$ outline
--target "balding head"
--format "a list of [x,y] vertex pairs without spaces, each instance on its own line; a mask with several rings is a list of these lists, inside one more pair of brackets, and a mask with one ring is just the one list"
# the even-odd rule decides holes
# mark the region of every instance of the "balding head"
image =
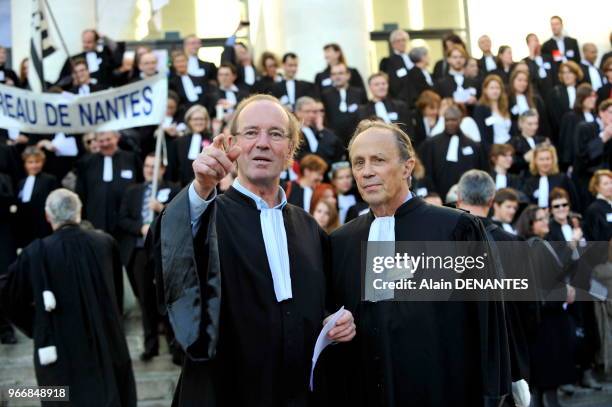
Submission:
[[584,59],[591,63],[592,64],[594,64],[597,58],[598,52],[598,50],[595,44],[593,43],[588,42],[588,43],[583,44],[582,50]]

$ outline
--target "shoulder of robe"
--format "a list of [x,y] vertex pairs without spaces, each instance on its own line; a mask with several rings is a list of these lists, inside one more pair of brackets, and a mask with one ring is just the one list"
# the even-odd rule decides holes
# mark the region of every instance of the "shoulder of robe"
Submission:
[[355,237],[365,228],[369,228],[370,221],[368,215],[362,215],[357,217],[349,222],[343,225],[330,234],[331,241],[337,241],[338,239],[342,240],[347,239],[355,240]]
[[311,226],[318,229],[318,225],[315,219],[307,212],[302,208],[287,202],[286,209],[290,214],[294,218]]

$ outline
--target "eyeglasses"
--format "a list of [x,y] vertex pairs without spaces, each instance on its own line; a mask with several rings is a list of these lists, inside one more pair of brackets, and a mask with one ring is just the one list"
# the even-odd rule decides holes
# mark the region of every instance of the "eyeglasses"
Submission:
[[[264,132],[268,138],[269,138],[274,142],[278,142],[282,141],[288,137],[286,133],[280,130],[276,129],[272,129]],[[242,132],[238,132],[237,134],[242,136],[248,140],[253,140],[257,139],[260,134],[262,133],[262,129],[251,128],[253,129],[248,129]]]
[[569,203],[564,203],[560,204],[552,205],[553,210],[554,209],[557,209],[569,207]]

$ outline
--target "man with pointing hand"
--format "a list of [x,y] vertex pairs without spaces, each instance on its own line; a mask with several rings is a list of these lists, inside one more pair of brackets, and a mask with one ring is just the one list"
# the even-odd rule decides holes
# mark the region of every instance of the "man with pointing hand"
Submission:
[[[279,185],[280,174],[290,163],[299,144],[300,124],[274,97],[257,95],[240,102],[230,125],[231,136],[218,135],[193,163],[195,180],[170,203],[153,228],[158,288],[176,335],[187,356],[172,405],[225,406],[310,406],[314,401],[307,388],[313,348],[326,312],[324,260],[327,252],[327,237],[314,220],[300,208],[287,204],[285,193]],[[352,315],[347,311],[328,335],[336,342],[350,341],[356,333]],[[218,197],[214,188],[235,165],[238,175],[231,188]]]

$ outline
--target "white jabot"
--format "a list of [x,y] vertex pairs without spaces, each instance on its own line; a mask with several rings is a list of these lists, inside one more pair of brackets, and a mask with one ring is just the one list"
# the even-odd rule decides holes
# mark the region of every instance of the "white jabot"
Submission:
[[202,135],[198,133],[193,133],[190,145],[188,152],[188,159],[193,160],[195,160],[200,152],[202,144]]
[[347,92],[346,94],[346,89],[339,89],[340,102],[339,107],[340,112],[347,112],[348,108],[346,100]]
[[310,210],[310,206],[313,193],[313,189],[309,187],[303,187],[304,191],[303,196],[303,209],[307,212],[311,211]]
[[78,87],[78,94],[81,95],[88,95],[91,93],[90,88],[88,84],[84,84]]
[[525,137],[526,140],[532,150],[536,148],[536,145],[534,140],[533,137]]
[[295,80],[287,80],[285,84],[286,84],[287,96],[289,102],[292,106],[295,105],[296,100],[295,99]]
[[510,135],[511,123],[511,119],[504,118],[496,113],[493,113],[493,116],[497,118],[493,124],[494,140],[494,144],[504,144],[509,141],[511,137]]
[[538,197],[538,206],[541,208],[547,208],[549,203],[548,201],[549,197],[549,184],[547,176],[541,176],[539,180]]
[[25,203],[30,202],[35,182],[36,177],[33,175],[29,175],[26,179],[22,190],[20,194],[21,202]]
[[561,230],[564,237],[567,242],[572,241],[573,233],[572,227],[568,224],[566,223],[561,226]]
[[569,108],[573,110],[574,106],[576,95],[576,90],[575,86],[567,86],[566,89],[567,89],[569,104]]
[[454,135],[450,137],[450,140],[447,152],[446,159],[448,161],[454,162],[458,162],[458,155],[459,145],[460,139],[459,141],[459,136],[455,135]]
[[376,217],[370,226],[368,240],[369,242],[374,241],[395,241],[395,216],[386,216],[384,217]]
[[464,75],[462,73],[458,73],[453,75],[453,78],[458,87],[459,88],[463,88],[463,84],[465,79]]
[[104,156],[103,167],[103,181],[106,182],[112,182],[113,180],[113,162],[112,157],[108,156]]
[[584,113],[585,121],[590,123],[595,121],[595,119],[594,115],[590,112],[586,112]]
[[101,60],[102,59],[98,58],[97,53],[93,51],[90,51],[86,53],[86,61],[88,68],[89,74],[94,73],[98,71]]
[[507,186],[507,176],[506,174],[502,174],[496,173],[495,181],[497,190],[508,187]]
[[198,99],[198,93],[191,79],[188,75],[181,75],[181,80],[187,99],[191,102],[196,102]]
[[502,223],[502,226],[503,230],[514,235],[518,234],[517,233],[515,229],[510,224],[506,223]]
[[[224,91],[225,95],[225,99],[234,106],[238,105],[237,104],[237,99],[236,94],[238,90],[235,86],[231,86],[233,87]],[[233,110],[233,108],[230,109]]]
[[493,56],[491,55],[487,55],[485,58],[485,62],[486,70],[488,71],[492,71],[498,68],[495,60]]
[[383,102],[379,101],[374,104],[376,116],[380,118],[386,123],[391,123],[387,110]]
[[556,42],[558,48],[561,54],[565,57],[565,49],[564,38],[562,37],[558,37],[560,38],[554,38]]
[[592,66],[594,65],[589,65],[588,69],[592,87],[594,91],[597,91],[603,86],[601,78],[599,72],[596,67]]
[[516,97],[516,105],[518,108],[518,115],[522,114],[530,108],[525,95],[521,94],[517,94]]
[[471,116],[467,116],[462,119],[460,125],[460,129],[464,134],[467,137],[478,143],[481,142],[481,137],[479,129],[477,124]]
[[356,199],[354,195],[348,195],[338,194],[339,220],[341,225],[345,223],[347,213],[350,208],[351,207],[356,204]]
[[534,60],[538,67],[538,74],[541,79],[546,78],[547,76],[546,67],[545,69],[544,62],[542,56],[538,55],[539,56],[535,56]]
[[204,76],[206,72],[205,71],[204,69],[200,67],[198,58],[194,55],[190,55],[188,59],[188,74],[196,77],[200,77]]
[[314,132],[310,127],[304,126],[303,128],[302,126],[302,131],[308,143],[311,153],[316,153],[319,144],[318,139],[314,133]]
[[244,67],[244,80],[246,84],[250,86],[254,84],[256,79],[255,71],[253,67],[254,66],[249,65]]
[[437,121],[435,125],[430,129],[430,134],[427,135],[432,136],[442,133],[444,130],[445,124],[444,117],[440,116]]
[[434,86],[434,84],[432,78],[430,74],[427,70],[428,69],[421,68],[421,70],[424,76],[425,76],[426,82],[427,82],[429,86]]
[[412,69],[414,65],[414,62],[412,61],[407,53],[400,53],[396,52],[396,54],[400,56],[402,58],[404,65],[408,71],[409,70]]

